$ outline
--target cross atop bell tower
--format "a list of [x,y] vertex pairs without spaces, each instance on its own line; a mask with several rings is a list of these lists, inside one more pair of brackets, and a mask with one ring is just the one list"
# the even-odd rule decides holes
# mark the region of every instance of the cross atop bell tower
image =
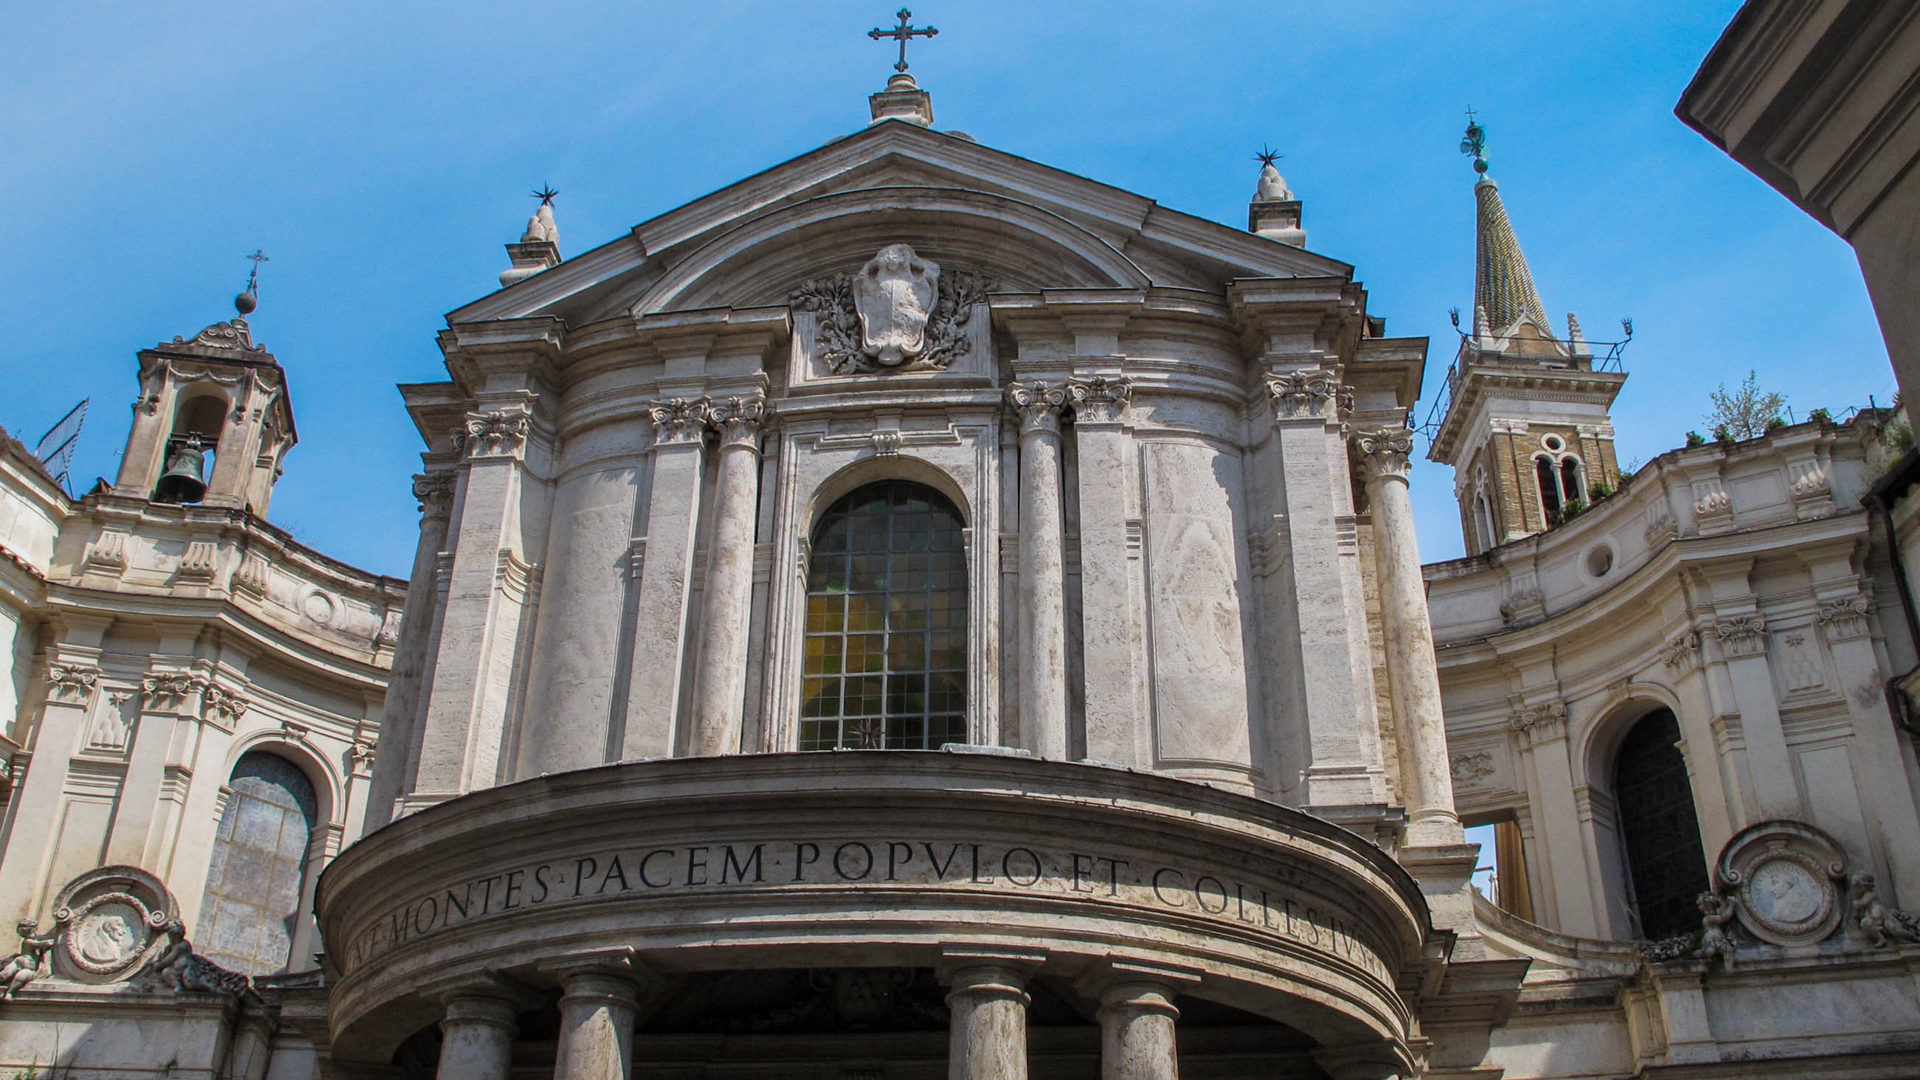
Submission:
[[890,39],[898,41],[898,59],[894,67],[895,73],[888,81],[886,89],[869,97],[873,123],[896,119],[927,127],[931,126],[933,116],[930,95],[919,88],[915,79],[909,74],[906,53],[908,42],[915,37],[931,38],[940,32],[934,27],[915,27],[909,24],[913,13],[904,7],[897,13],[898,25],[891,28],[876,27],[867,33],[875,41]]
[[236,317],[208,326],[190,339],[178,337],[140,352],[139,395],[133,405],[134,416],[113,495],[155,502],[247,509],[264,518],[286,452],[297,442],[284,371],[265,347],[255,344],[246,318],[258,305],[258,267],[267,258],[257,251],[247,286],[235,299]]

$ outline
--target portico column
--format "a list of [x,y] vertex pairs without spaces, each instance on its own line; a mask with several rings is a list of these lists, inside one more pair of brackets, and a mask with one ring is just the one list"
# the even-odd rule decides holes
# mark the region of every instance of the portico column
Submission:
[[630,1076],[637,990],[632,979],[608,971],[581,971],[567,974],[561,979],[564,993],[560,1001],[561,1020],[554,1080],[626,1080]]
[[510,1071],[512,1043],[517,1031],[514,1006],[511,1002],[494,996],[474,994],[448,998],[445,1017],[440,1024],[443,1038],[436,1076],[438,1080],[507,1080]]
[[1412,448],[1412,432],[1401,427],[1359,432],[1353,437],[1365,472],[1375,545],[1387,665],[1399,736],[1405,748],[1405,786],[1409,808],[1408,847],[1431,847],[1462,844],[1465,838],[1454,805],[1433,637],[1408,490],[1409,455]]
[[1019,706],[1023,743],[1036,757],[1060,760],[1067,756],[1066,677],[1063,546],[1060,485],[1060,423],[1066,400],[1065,388],[1041,381],[1009,384],[1008,398],[1020,421],[1019,528],[1020,538],[1019,583],[1020,607]]
[[1180,986],[1199,982],[1199,972],[1169,971],[1118,960],[1107,970],[1084,987],[1100,1001],[1097,1018],[1102,1030],[1101,1080],[1178,1080],[1177,1023],[1179,1012],[1173,1001]]
[[764,397],[756,393],[713,403],[707,419],[719,434],[715,517],[709,548],[696,687],[692,755],[705,756],[740,753],[751,607],[753,547],[760,456],[759,437],[766,410]]
[[1026,1012],[1030,999],[1025,989],[1030,974],[1044,958],[1041,954],[978,954],[949,952],[939,971],[940,979],[951,988],[946,999],[950,1010],[949,1080],[1025,1080],[1028,1076]]

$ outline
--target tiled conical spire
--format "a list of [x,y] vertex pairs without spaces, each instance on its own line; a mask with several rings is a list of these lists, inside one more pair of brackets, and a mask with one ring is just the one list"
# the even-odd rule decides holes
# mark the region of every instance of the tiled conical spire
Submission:
[[1477,214],[1475,307],[1485,312],[1489,323],[1498,332],[1527,315],[1544,331],[1549,325],[1529,269],[1499,195],[1497,183],[1486,174],[1485,131],[1476,123],[1470,123],[1461,150],[1474,155],[1474,168],[1481,176],[1475,187]]

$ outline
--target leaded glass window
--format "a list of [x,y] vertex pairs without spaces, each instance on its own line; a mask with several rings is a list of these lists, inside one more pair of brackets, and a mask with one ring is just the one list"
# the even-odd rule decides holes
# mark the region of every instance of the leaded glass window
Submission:
[[1709,885],[1700,831],[1684,757],[1677,745],[1681,736],[1673,712],[1662,708],[1641,719],[1627,735],[1616,757],[1614,793],[1642,937],[1655,940],[1697,929],[1701,923],[1696,899]]
[[252,976],[288,971],[293,936],[301,914],[305,867],[317,813],[314,786],[300,769],[277,755],[253,750],[237,761],[230,783],[231,795],[220,819],[197,931],[193,939],[199,951],[223,966]]
[[926,485],[896,479],[863,487],[838,500],[824,515],[814,535],[809,569],[799,748],[806,751],[845,748],[930,749],[967,739],[967,580],[961,516],[950,501]]

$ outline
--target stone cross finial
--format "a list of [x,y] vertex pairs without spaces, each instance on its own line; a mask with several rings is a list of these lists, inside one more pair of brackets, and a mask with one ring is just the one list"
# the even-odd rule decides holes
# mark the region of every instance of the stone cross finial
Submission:
[[869,31],[869,37],[877,41],[887,37],[896,40],[899,46],[899,56],[894,68],[897,72],[904,73],[908,71],[909,66],[906,59],[906,46],[913,37],[924,37],[931,38],[940,32],[934,27],[917,28],[910,25],[911,11],[903,8],[896,14],[900,24],[893,28],[875,28]]

